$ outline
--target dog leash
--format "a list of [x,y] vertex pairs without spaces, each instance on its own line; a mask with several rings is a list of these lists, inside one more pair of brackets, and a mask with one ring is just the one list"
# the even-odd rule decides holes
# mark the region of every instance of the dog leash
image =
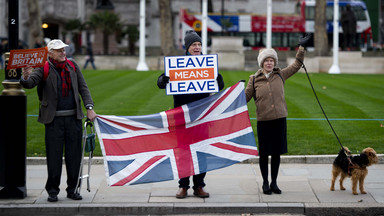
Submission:
[[311,80],[309,76],[306,68],[304,64],[300,59],[296,58],[302,65],[302,68],[304,68],[305,72],[311,86],[312,90],[319,105],[329,125],[338,141],[342,149],[344,149],[344,148],[334,129],[329,120],[319,100],[315,90],[312,84]]
[[351,173],[353,169],[363,169],[363,168],[359,166],[354,164],[351,159],[346,150],[343,146],[335,131],[328,118],[319,100],[315,90],[312,84],[311,80],[309,76],[306,68],[304,64],[300,59],[296,58],[302,65],[302,68],[304,68],[306,75],[311,86],[313,92],[322,111],[328,123],[332,130],[340,145],[346,155],[349,162],[348,167],[348,175],[351,175]]

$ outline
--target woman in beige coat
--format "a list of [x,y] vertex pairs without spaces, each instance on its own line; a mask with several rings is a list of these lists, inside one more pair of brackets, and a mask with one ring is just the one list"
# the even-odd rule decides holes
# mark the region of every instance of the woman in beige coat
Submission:
[[[285,68],[281,69],[276,67],[278,60],[277,52],[273,49],[262,49],[259,54],[258,61],[260,68],[256,73],[250,76],[245,92],[247,102],[254,98],[256,106],[257,122],[257,129],[259,148],[259,165],[263,179],[263,193],[269,195],[273,192],[281,195],[281,191],[277,185],[277,179],[280,162],[280,155],[287,152],[287,131],[286,118],[288,114],[284,93],[284,88],[285,80],[295,74],[301,68],[304,57],[304,48],[309,42],[311,35],[308,35],[303,38],[300,38],[298,51],[296,55],[296,59],[292,64]],[[271,155],[271,183],[269,186],[268,177],[268,156]]]

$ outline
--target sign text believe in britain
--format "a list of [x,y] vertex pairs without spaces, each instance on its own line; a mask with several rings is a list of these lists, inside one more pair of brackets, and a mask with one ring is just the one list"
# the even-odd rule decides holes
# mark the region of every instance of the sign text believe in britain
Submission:
[[29,66],[30,67],[43,67],[45,62],[46,62],[48,52],[46,47],[43,48],[29,49],[11,50],[7,68],[8,70],[11,69],[21,68]]

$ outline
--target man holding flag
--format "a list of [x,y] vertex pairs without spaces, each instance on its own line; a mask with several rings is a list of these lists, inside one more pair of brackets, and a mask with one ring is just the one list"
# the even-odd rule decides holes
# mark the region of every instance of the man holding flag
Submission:
[[[185,56],[164,57],[170,59],[165,66],[165,73],[158,78],[158,87],[167,89],[167,94],[174,94],[174,109],[154,114],[139,116],[128,116],[98,115],[95,122],[95,126],[104,158],[108,186],[123,186],[179,179],[179,190],[176,195],[177,198],[186,198],[189,186],[189,177],[193,176],[194,188],[194,195],[202,198],[209,197],[209,193],[203,190],[206,172],[226,167],[258,155],[255,139],[249,117],[244,90],[244,83],[240,82],[224,90],[212,95],[210,93],[216,92],[223,88],[224,84],[222,78],[218,73],[216,55],[198,55],[201,51],[201,38],[194,32],[189,32],[185,38],[187,53],[195,55]],[[204,71],[209,76],[202,78],[185,79],[198,71]],[[201,87],[210,87],[206,90],[197,92],[193,85]],[[176,84],[178,91],[168,91],[171,84]],[[193,64],[195,59],[196,66],[186,67]]]
[[173,109],[154,114],[139,116],[126,116],[98,115],[95,125],[96,130],[104,157],[104,165],[106,170],[108,186],[123,186],[180,179],[201,174],[213,170],[223,168],[254,157],[258,155],[255,139],[249,117],[244,90],[244,82],[239,83],[209,97],[177,107]]
[[[202,46],[201,37],[197,33],[192,30],[187,31],[184,39],[186,52],[186,55],[202,55],[201,50]],[[178,107],[183,105],[187,103],[193,102],[199,100],[203,98],[209,97],[210,93],[202,93],[198,94],[189,94],[175,95],[173,96],[174,100],[174,107]],[[206,173],[201,173],[193,176],[193,181],[194,185],[193,187],[194,191],[194,195],[203,198],[209,197],[209,193],[205,192],[203,188],[205,184],[204,180]],[[191,187],[189,186],[190,182],[189,177],[179,179],[179,190],[176,194],[176,198],[183,198],[187,197],[187,190]],[[159,88],[164,89],[169,81],[169,77],[165,76],[165,73],[159,76],[157,84]],[[219,90],[222,90],[224,87],[224,82],[221,74],[218,74],[217,81],[219,86]]]

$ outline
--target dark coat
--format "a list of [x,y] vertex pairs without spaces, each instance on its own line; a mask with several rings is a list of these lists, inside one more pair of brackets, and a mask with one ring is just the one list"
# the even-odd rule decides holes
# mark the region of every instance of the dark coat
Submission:
[[93,53],[92,46],[88,45],[86,50],[86,54],[89,58],[90,61],[94,61],[94,57]]
[[341,23],[343,31],[343,34],[356,34],[356,27],[357,23],[356,18],[354,12],[350,9],[347,8],[347,9],[342,12],[341,19]]
[[[58,74],[56,72],[53,64],[49,62],[49,73],[43,87],[43,93],[38,120],[40,123],[47,124],[53,121],[55,115],[58,102],[57,93],[57,78]],[[82,111],[81,103],[79,95],[81,95],[84,105],[94,104],[89,90],[84,78],[77,64],[73,61],[72,61],[76,68],[76,73],[73,69],[71,65],[67,62],[67,68],[69,69],[70,73],[72,88],[74,94],[76,106],[77,119],[81,119],[85,117]],[[33,88],[42,82],[43,82],[44,67],[38,68],[33,71],[27,80],[20,79],[20,84],[25,88],[29,89]]]

